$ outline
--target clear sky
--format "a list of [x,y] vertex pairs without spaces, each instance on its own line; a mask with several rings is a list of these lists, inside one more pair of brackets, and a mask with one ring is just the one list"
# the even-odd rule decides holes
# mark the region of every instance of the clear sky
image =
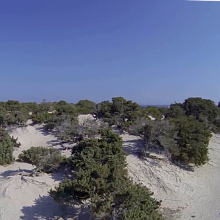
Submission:
[[220,2],[192,2],[181,0],[70,0],[5,0],[0,2],[0,100],[6,100],[35,101],[39,102],[43,99],[50,101],[65,100],[69,102],[76,102],[81,99],[89,99],[96,102],[107,100],[117,96],[122,96],[127,99],[135,101],[141,104],[169,104],[175,102],[182,102],[189,97],[200,97],[212,99],[216,102],[220,101]]

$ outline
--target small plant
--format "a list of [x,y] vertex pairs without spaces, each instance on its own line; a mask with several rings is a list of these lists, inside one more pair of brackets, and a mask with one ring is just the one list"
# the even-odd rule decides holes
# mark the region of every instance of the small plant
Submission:
[[57,169],[59,168],[60,164],[64,161],[64,157],[62,156],[58,150],[52,148],[40,147],[31,147],[31,148],[25,151],[24,151],[20,154],[18,159],[19,161],[29,163],[36,166],[36,168],[38,171],[42,171],[48,173],[52,172]]

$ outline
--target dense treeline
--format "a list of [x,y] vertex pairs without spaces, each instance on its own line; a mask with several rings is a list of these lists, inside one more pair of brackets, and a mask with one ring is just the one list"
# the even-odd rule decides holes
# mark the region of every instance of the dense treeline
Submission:
[[[25,103],[10,100],[6,102],[0,102],[0,123],[1,127],[6,127],[12,125],[25,126],[27,119],[32,119],[33,123],[44,123],[46,129],[51,130],[55,129],[58,137],[63,140],[68,141],[78,141],[85,138],[90,138],[100,133],[100,130],[112,125],[116,125],[124,131],[128,131],[134,134],[140,135],[146,140],[146,144],[143,150],[145,157],[148,151],[155,146],[163,148],[166,154],[171,160],[184,162],[185,164],[192,163],[196,165],[201,165],[208,161],[208,145],[211,132],[218,132],[220,129],[220,108],[216,106],[214,102],[210,100],[199,98],[190,98],[185,100],[184,103],[176,103],[171,105],[170,108],[160,108],[151,106],[143,108],[134,102],[128,101],[122,97],[115,97],[110,101],[104,101],[97,104],[88,100],[82,100],[75,104],[64,102],[66,101],[52,102],[47,102],[44,100],[39,104],[33,102]],[[91,113],[97,120],[88,120],[80,125],[76,117],[80,114],[88,114]],[[154,117],[156,120],[150,120],[149,116]]]

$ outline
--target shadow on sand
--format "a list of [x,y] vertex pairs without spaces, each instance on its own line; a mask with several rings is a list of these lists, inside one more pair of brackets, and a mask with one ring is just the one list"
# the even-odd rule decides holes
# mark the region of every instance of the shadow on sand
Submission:
[[1,173],[0,176],[4,177],[4,178],[17,175],[23,172],[24,173],[31,174],[32,172],[32,170],[26,169],[19,169],[17,170],[9,170]]
[[63,206],[55,202],[52,197],[48,195],[49,196],[44,196],[40,197],[34,201],[34,205],[30,206],[27,206],[23,207],[21,211],[24,214],[19,218],[26,220],[55,220],[61,218],[65,220],[68,218],[72,218],[75,220],[91,220],[90,215],[88,211],[88,206],[76,208],[71,207]]
[[123,146],[125,151],[128,155],[131,154],[137,157],[141,157],[140,156],[143,150],[144,145],[144,141],[139,139],[138,140],[134,140],[124,141]]
[[41,197],[40,197],[34,201],[34,205],[33,206],[29,206],[23,207],[21,211],[22,211],[23,215],[19,217],[22,219],[29,220],[34,220],[45,219],[49,220],[58,219],[59,215],[60,217],[64,214],[61,206],[54,201],[52,197],[48,196],[43,196]]
[[43,127],[40,127],[35,129],[40,132],[45,136],[51,135],[55,135],[56,134],[52,131],[48,130]]

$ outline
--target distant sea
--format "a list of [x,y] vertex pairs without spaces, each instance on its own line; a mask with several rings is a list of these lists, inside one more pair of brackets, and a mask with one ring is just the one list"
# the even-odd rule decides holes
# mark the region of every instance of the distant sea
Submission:
[[171,106],[169,105],[139,105],[142,107],[147,107],[151,106],[154,107],[158,107],[169,108]]

